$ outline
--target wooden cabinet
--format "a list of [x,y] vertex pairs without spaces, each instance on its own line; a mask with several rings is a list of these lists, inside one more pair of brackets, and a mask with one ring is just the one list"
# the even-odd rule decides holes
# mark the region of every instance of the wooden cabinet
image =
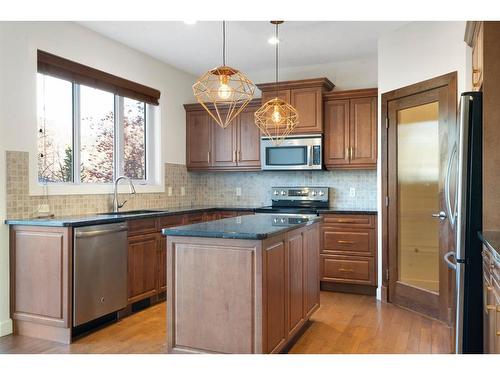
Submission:
[[500,258],[497,253],[492,251],[485,246],[482,253],[483,257],[483,352],[489,354],[500,354]]
[[319,134],[323,133],[323,102],[322,97],[324,93],[333,89],[334,85],[326,78],[312,79],[280,82],[278,86],[274,83],[257,84],[258,88],[262,91],[262,104],[277,96],[293,106],[299,114],[299,123],[291,134]]
[[341,285],[362,285],[371,287],[363,290],[357,289],[361,292],[374,292],[376,287],[376,215],[360,215],[326,214],[321,229],[321,253],[320,257],[321,279],[326,289]]
[[188,170],[260,170],[260,130],[254,125],[254,113],[260,105],[260,100],[254,100],[224,129],[217,125],[210,116],[200,105],[194,104],[185,105],[186,111],[186,157]]
[[158,259],[159,239],[156,233],[129,237],[128,242],[128,299],[130,303],[158,294]]
[[210,154],[212,146],[211,138],[213,126],[216,126],[210,116],[206,112],[199,110],[195,111],[188,111],[186,114],[186,163],[188,169],[207,169],[211,164],[211,156]]
[[341,91],[328,93],[324,96],[325,138],[324,162],[327,169],[367,169],[376,168],[377,162],[377,89],[364,89],[360,90]]
[[472,90],[477,91],[481,91],[483,83],[483,58],[484,36],[484,23],[481,21],[474,22],[468,22],[467,27],[468,31],[472,34],[472,38],[471,42],[472,48]]

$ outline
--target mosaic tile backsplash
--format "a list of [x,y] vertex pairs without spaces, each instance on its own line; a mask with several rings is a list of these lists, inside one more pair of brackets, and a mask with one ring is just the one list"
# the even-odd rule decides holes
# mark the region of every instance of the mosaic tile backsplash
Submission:
[[[165,193],[140,193],[133,196],[126,194],[120,194],[120,200],[127,199],[126,209],[155,208],[168,208],[207,205],[227,205],[262,206],[271,204],[269,191],[272,186],[330,186],[330,201],[332,206],[339,209],[377,209],[376,188],[376,171],[355,170],[351,171],[253,172],[187,172],[185,165],[165,163]],[[37,210],[40,204],[48,203],[52,212],[55,216],[93,213],[110,211],[112,206],[112,194],[69,195],[29,196],[29,153],[9,151],[6,155],[7,171],[6,189],[7,193],[7,218],[22,218],[38,216]],[[350,188],[355,188],[355,197],[349,196]],[[168,187],[172,187],[172,196],[167,196]],[[241,196],[236,195],[236,188],[241,188]],[[185,195],[181,195],[181,187],[185,188]]]

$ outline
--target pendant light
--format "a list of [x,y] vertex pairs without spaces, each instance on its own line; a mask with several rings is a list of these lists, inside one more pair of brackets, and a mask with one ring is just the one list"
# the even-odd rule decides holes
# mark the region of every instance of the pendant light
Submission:
[[[284,140],[293,130],[299,122],[299,118],[297,110],[291,105],[279,97],[279,43],[275,43],[275,70],[276,92],[276,96],[262,105],[254,114],[256,126],[269,138],[273,144],[279,146]],[[278,27],[285,21],[271,21],[275,26],[275,40],[279,40],[279,36]]]
[[247,105],[253,97],[255,90],[255,85],[242,73],[236,69],[226,66],[226,25],[224,20],[222,26],[223,47],[222,56],[223,64],[203,74],[193,86],[193,93],[197,100],[221,128],[226,128],[231,122]]

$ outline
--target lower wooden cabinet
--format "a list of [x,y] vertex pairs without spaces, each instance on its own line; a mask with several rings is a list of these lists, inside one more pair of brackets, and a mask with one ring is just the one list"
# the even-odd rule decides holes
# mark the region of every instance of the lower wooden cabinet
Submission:
[[[338,287],[342,290],[347,286],[353,286],[353,292],[357,291],[355,286],[366,286],[371,287],[368,291],[375,294],[376,284],[376,215],[368,215],[325,214],[321,232],[321,240],[320,271],[322,284],[326,289]],[[366,288],[358,290],[363,293],[367,292]]]
[[485,246],[483,250],[483,352],[490,354],[500,354],[500,260],[497,254],[495,255]]
[[158,292],[158,249],[160,241],[156,233],[129,237],[128,242],[128,301],[131,303],[149,297],[156,295]]

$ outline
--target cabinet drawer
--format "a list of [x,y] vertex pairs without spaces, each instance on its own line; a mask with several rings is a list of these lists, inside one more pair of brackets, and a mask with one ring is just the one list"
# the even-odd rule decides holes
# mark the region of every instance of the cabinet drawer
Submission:
[[341,227],[348,227],[371,228],[375,228],[375,215],[351,215],[329,214],[323,215],[325,225],[333,225]]
[[340,229],[333,227],[323,226],[322,231],[322,252],[324,253],[360,255],[365,256],[374,256],[374,236],[375,234],[373,229]]
[[183,225],[184,223],[184,215],[175,215],[171,216],[167,216],[161,217],[159,219],[160,225],[160,229],[170,227]]
[[186,222],[189,224],[200,223],[204,221],[204,213],[202,212],[198,213],[188,214],[186,216]]
[[132,220],[128,221],[128,237],[136,235],[152,233],[159,231],[158,224],[158,218],[149,218],[147,219],[140,219]]
[[374,262],[372,257],[354,257],[321,255],[321,280],[324,281],[349,283],[356,284],[375,285],[374,274]]

